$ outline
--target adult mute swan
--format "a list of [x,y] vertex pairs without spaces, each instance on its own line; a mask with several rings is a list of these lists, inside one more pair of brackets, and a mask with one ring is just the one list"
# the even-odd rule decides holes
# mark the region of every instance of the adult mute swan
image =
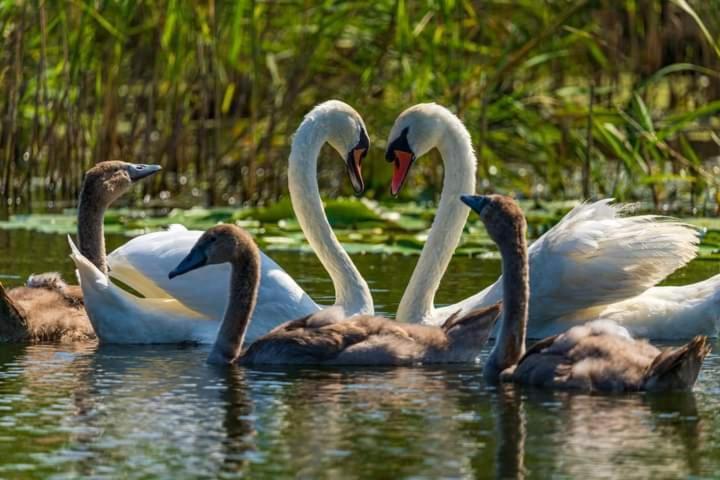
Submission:
[[[373,314],[374,308],[369,287],[333,233],[322,206],[317,179],[317,160],[322,146],[327,142],[340,154],[345,162],[354,189],[360,193],[364,188],[361,172],[361,164],[369,148],[369,140],[363,120],[355,110],[343,102],[332,100],[318,105],[307,114],[294,135],[289,160],[288,178],[291,201],[299,223],[310,245],[331,277],[336,295],[335,305],[340,308],[345,316],[357,314]],[[225,309],[230,269],[227,265],[215,265],[171,281],[166,276],[188,252],[201,235],[202,231],[189,231],[180,226],[167,231],[148,234],[135,238],[110,254],[109,259],[112,277],[131,285],[147,296],[176,299],[189,308],[214,321],[221,320]],[[251,341],[269,331],[283,321],[317,312],[320,308],[284,270],[265,254],[261,254],[262,264],[262,276],[254,316],[246,337]]]
[[499,312],[499,305],[489,307],[464,318],[451,318],[441,327],[406,324],[368,315],[357,315],[347,320],[340,308],[332,307],[293,321],[280,325],[242,351],[245,335],[255,308],[262,267],[260,253],[251,236],[235,225],[217,225],[203,234],[187,255],[169,275],[171,279],[208,265],[227,263],[231,265],[229,300],[223,320],[208,360],[212,363],[269,364],[383,365],[410,365],[422,363],[470,362],[477,357],[485,343]]
[[[578,206],[529,248],[531,293],[529,335],[534,338],[542,337],[549,329],[566,330],[574,313],[586,309],[626,301],[624,313],[617,315],[617,320],[631,330],[635,326],[650,337],[663,336],[662,329],[666,327],[665,315],[674,309],[678,311],[689,304],[717,303],[717,295],[709,296],[701,284],[686,287],[686,303],[666,303],[664,309],[653,308],[655,299],[677,291],[672,287],[652,287],[695,256],[699,239],[694,228],[652,215],[621,217],[622,208],[611,204],[609,199],[597,202]],[[443,189],[435,218],[426,243],[398,308],[397,320],[437,325],[453,314],[496,303],[503,297],[501,279],[477,294],[455,304],[440,308],[434,308],[434,297],[459,240],[469,211],[455,200],[459,194],[475,191],[476,161],[469,133],[459,119],[444,107],[434,104],[420,104],[406,110],[396,120],[389,137],[386,158],[394,163],[391,193],[398,193],[416,159],[437,146],[445,166]],[[715,331],[718,311],[697,308],[700,317],[692,323],[680,322],[675,327],[679,338]]]
[[[40,342],[68,342],[94,340],[96,337],[85,310],[81,287],[66,284],[57,272],[38,275],[32,275],[25,286],[6,291],[0,286],[0,339],[5,342],[35,343]],[[133,183],[160,171],[160,166],[133,164],[117,161],[99,162],[87,172],[81,188],[78,211],[78,235],[82,252],[97,269],[106,271],[104,239],[102,233],[104,212],[107,207],[129,189]]]
[[529,266],[525,236],[526,224],[522,211],[510,197],[492,195],[488,196],[461,196],[462,201],[472,208],[481,218],[491,239],[497,244],[501,253],[503,282],[503,310],[496,342],[484,366],[484,375],[491,381],[502,380],[550,388],[596,391],[640,391],[690,390],[694,384],[705,357],[711,350],[707,336],[698,336],[686,345],[661,351],[647,342],[633,339],[626,329],[612,322],[599,320],[571,328],[565,333],[541,340],[525,352],[526,331],[530,298]]

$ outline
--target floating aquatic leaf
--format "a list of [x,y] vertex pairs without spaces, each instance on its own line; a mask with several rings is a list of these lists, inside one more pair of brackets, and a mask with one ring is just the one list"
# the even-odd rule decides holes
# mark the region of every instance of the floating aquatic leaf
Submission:
[[[424,246],[436,210],[417,203],[380,203],[351,198],[335,200],[327,202],[332,219],[334,233],[347,251],[355,254],[370,253],[418,255]],[[152,211],[125,209],[109,210],[105,216],[105,234],[129,237],[166,229],[171,224],[183,224],[187,229],[204,230],[220,222],[234,222],[249,231],[263,248],[288,251],[311,252],[306,239],[294,217],[277,219],[288,212],[286,206],[280,205],[266,208],[234,210],[226,208],[213,209],[195,208],[186,210],[174,209],[161,216]],[[62,213],[53,214],[16,215],[0,223],[0,229],[21,229],[54,234],[74,234],[76,230],[75,210],[67,210]],[[527,215],[529,238],[537,238],[559,221],[577,202],[565,201],[536,203],[530,200],[521,200],[521,204]],[[477,216],[470,215],[457,251],[461,255],[496,255],[496,247],[487,235],[484,225]],[[704,229],[700,257],[718,257],[720,249],[720,218],[689,218],[686,222]],[[351,221],[353,214],[358,217]]]

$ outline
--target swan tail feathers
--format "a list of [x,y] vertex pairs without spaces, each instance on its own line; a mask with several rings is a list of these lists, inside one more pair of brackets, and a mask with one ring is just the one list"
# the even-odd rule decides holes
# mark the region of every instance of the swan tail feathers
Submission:
[[0,338],[4,341],[20,341],[28,337],[28,325],[25,313],[20,306],[16,304],[5,289],[1,282],[0,285]]
[[704,359],[711,349],[711,345],[707,336],[696,336],[688,343],[680,347],[668,349],[659,354],[648,369],[645,382],[645,389],[652,391],[681,390],[690,390],[696,381]]
[[469,347],[480,347],[486,343],[500,315],[501,309],[501,303],[497,303],[486,307],[480,307],[462,315],[460,310],[451,315],[442,325],[441,327],[453,344],[460,343],[470,343]]
[[76,267],[76,274],[81,285],[85,282],[91,282],[99,288],[106,288],[108,285],[108,277],[101,272],[98,268],[83,255],[75,244],[70,235],[68,235],[68,242],[71,249],[71,253],[70,256]]

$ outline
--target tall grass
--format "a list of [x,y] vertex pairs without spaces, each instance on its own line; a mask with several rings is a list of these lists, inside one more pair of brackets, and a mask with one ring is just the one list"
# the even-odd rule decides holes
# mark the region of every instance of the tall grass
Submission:
[[[96,161],[113,158],[163,164],[166,172],[142,188],[168,201],[189,204],[260,204],[284,195],[289,137],[305,112],[323,99],[340,98],[352,104],[365,116],[374,145],[381,147],[396,115],[409,104],[434,100],[456,109],[471,130],[480,159],[480,188],[515,192],[528,197],[573,197],[601,195],[650,199],[658,206],[667,204],[691,208],[716,208],[720,95],[720,1],[654,0],[554,1],[386,0],[373,1],[245,0],[232,1],[22,0],[0,2],[0,30],[6,47],[0,51],[0,191],[3,207],[21,210],[75,200],[83,171]],[[438,158],[418,164],[419,175],[405,195],[433,199],[441,172]],[[365,164],[370,196],[386,196],[390,169],[376,148]],[[323,188],[349,193],[340,162],[323,162],[320,171]]]

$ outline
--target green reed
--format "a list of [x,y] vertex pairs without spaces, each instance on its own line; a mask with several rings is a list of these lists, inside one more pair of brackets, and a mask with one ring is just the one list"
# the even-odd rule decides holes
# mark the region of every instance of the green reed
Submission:
[[[365,168],[369,197],[386,197],[390,170],[381,153],[390,125],[401,110],[418,101],[437,101],[457,110],[471,131],[478,154],[480,190],[511,191],[530,198],[570,198],[607,195],[711,212],[716,208],[718,135],[720,102],[720,1],[646,0],[515,1],[407,0],[352,1],[254,0],[189,2],[178,0],[150,1],[17,0],[0,2],[0,26],[5,48],[0,51],[0,193],[3,209],[22,211],[74,203],[84,170],[97,161],[113,158],[163,164],[166,173],[143,185],[139,196],[161,193],[163,199],[185,205],[263,204],[284,195],[289,138],[305,112],[320,101],[336,97],[354,105],[365,117],[374,146]],[[442,171],[437,157],[419,163],[404,196],[430,200],[436,196]],[[323,161],[320,174],[322,186],[332,194],[350,193],[340,162]]]

